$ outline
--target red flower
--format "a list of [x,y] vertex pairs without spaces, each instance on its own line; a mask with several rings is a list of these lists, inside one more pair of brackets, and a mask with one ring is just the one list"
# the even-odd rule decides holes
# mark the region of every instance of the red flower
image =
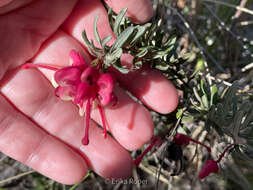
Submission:
[[201,179],[205,178],[206,177],[210,174],[213,173],[217,173],[219,169],[217,162],[213,160],[207,160],[204,167],[199,174],[198,178],[199,177]]
[[207,160],[204,167],[201,171],[199,175],[199,178],[202,179],[206,177],[211,173],[217,173],[219,169],[218,164],[225,155],[226,152],[234,146],[236,145],[234,144],[230,144],[230,145],[226,147],[226,148],[216,161],[212,160]]
[[107,73],[100,73],[98,69],[90,66],[86,64],[80,54],[73,49],[70,53],[70,59],[71,65],[60,69],[45,65],[35,64],[25,64],[22,68],[40,67],[56,71],[54,75],[54,79],[58,86],[57,86],[55,90],[55,94],[63,100],[71,100],[78,105],[82,114],[84,107],[84,103],[86,103],[85,110],[86,119],[85,134],[82,143],[87,146],[89,142],[88,133],[89,125],[91,108],[94,101],[96,101],[99,111],[104,129],[104,134],[106,138],[107,132],[106,128],[105,119],[102,107],[108,105],[112,102],[115,102],[117,99],[113,92],[114,80],[111,74]]

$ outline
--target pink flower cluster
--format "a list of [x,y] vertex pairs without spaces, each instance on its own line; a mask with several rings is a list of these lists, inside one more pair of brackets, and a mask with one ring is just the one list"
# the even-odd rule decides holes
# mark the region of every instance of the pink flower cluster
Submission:
[[[210,174],[213,173],[217,173],[219,169],[218,164],[224,156],[225,154],[234,144],[230,144],[219,157],[218,160],[215,161],[210,159],[211,160],[207,160],[203,168],[199,174],[198,176],[201,180],[202,179],[206,177]],[[193,142],[202,146],[206,148],[209,153],[211,152],[211,148],[196,140],[191,138],[190,137],[180,133],[176,133],[173,139],[173,142],[179,145],[186,145],[186,146],[191,142]],[[134,160],[134,164],[137,165],[140,163],[143,158],[153,147],[157,147],[161,145],[162,140],[161,137],[157,136],[154,136],[151,140],[149,145],[138,158]]]
[[82,140],[82,145],[88,145],[89,143],[88,130],[89,132],[89,125],[92,103],[95,102],[99,110],[99,111],[104,129],[104,135],[106,138],[107,132],[105,118],[103,110],[103,107],[112,104],[116,103],[117,99],[113,92],[114,84],[114,80],[113,76],[109,73],[101,73],[98,68],[93,67],[86,64],[80,54],[73,49],[70,53],[70,58],[71,66],[64,67],[60,69],[52,67],[47,65],[35,64],[27,64],[23,65],[23,68],[39,67],[48,69],[56,71],[54,75],[54,79],[58,86],[55,90],[55,94],[63,100],[72,100],[81,110],[82,113],[85,106],[85,118],[86,122],[85,129],[85,134]]

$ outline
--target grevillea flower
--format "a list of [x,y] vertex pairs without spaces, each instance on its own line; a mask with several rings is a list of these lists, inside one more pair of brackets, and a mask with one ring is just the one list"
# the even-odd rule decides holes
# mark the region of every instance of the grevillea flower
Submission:
[[114,83],[114,79],[112,75],[108,73],[101,73],[97,68],[89,66],[90,65],[86,64],[80,54],[73,49],[70,53],[70,60],[71,66],[64,67],[60,69],[46,65],[36,64],[25,64],[22,68],[40,67],[56,71],[54,75],[54,79],[57,85],[58,85],[55,90],[55,95],[64,100],[72,100],[80,109],[80,113],[82,113],[85,107],[86,124],[85,127],[85,134],[82,140],[82,144],[88,145],[89,141],[88,133],[89,129],[90,113],[91,113],[92,103],[96,102],[97,107],[98,107],[104,129],[104,137],[108,136],[107,135],[106,124],[104,115],[103,111],[103,107],[108,105],[117,101],[116,97],[113,92]]
[[194,139],[190,138],[190,137],[180,133],[176,133],[178,134],[175,134],[173,142],[174,141],[176,144],[181,145],[187,145],[191,142],[193,142],[202,146],[206,148],[209,153],[211,152],[211,148],[200,142]]
[[150,139],[150,143],[147,148],[143,151],[141,155],[134,160],[134,164],[136,165],[139,165],[144,156],[155,147],[159,147],[162,143],[162,141],[161,137],[157,136],[153,136],[151,140]]
[[217,173],[219,169],[217,162],[213,160],[207,160],[204,167],[199,174],[198,178],[199,177],[201,179],[205,178],[206,177],[210,174],[213,173]]
[[202,179],[206,177],[210,174],[213,173],[217,173],[219,169],[218,164],[224,156],[227,151],[233,146],[234,146],[234,144],[230,144],[223,152],[219,157],[218,160],[214,161],[215,160],[207,160],[204,167],[203,168],[199,174],[198,178]]

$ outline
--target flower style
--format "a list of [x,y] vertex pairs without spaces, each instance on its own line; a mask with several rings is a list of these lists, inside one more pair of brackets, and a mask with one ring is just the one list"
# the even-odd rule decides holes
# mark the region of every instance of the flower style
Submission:
[[152,150],[153,147],[158,147],[162,144],[162,140],[161,137],[157,136],[153,136],[151,140],[150,139],[150,143],[148,147],[143,151],[141,155],[134,160],[134,164],[137,165],[139,165],[143,158],[148,152]]
[[178,134],[175,134],[174,139],[173,139],[176,144],[181,145],[187,145],[191,142],[190,141],[200,145],[206,148],[209,153],[211,152],[211,148],[200,142],[194,139],[190,138],[190,137],[180,133],[176,133]]
[[89,132],[89,124],[92,105],[93,102],[96,102],[97,107],[98,107],[104,129],[104,137],[106,138],[107,134],[105,118],[103,111],[103,107],[108,105],[111,103],[116,103],[117,99],[113,92],[114,83],[114,79],[112,75],[108,73],[100,73],[98,69],[90,66],[86,64],[80,54],[74,50],[70,51],[70,60],[71,66],[64,67],[60,69],[45,65],[37,64],[25,64],[22,68],[40,67],[56,71],[54,75],[54,79],[57,85],[55,91],[55,95],[63,100],[72,100],[80,109],[80,113],[83,113],[84,108],[84,104],[86,103],[85,110],[85,134],[82,140],[82,145],[88,145],[89,143],[88,130]]

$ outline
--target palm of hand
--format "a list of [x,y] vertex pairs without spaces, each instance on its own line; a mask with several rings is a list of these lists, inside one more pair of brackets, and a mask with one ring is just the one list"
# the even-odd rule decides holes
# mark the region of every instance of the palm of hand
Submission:
[[[91,123],[89,134],[91,143],[83,148],[80,143],[84,132],[84,118],[79,116],[77,107],[70,102],[64,102],[54,96],[54,89],[48,80],[52,77],[53,72],[42,70],[20,70],[15,68],[33,58],[32,62],[59,65],[63,66],[68,65],[68,54],[71,49],[75,49],[82,54],[86,62],[90,62],[91,58],[82,45],[81,32],[85,29],[92,39],[93,18],[99,13],[98,31],[103,38],[111,33],[102,3],[98,0],[67,1],[59,0],[53,1],[45,0],[43,1],[35,1],[23,7],[1,15],[0,20],[0,77],[1,81],[0,86],[1,93],[0,100],[0,151],[22,162],[49,177],[60,182],[68,184],[75,183],[85,175],[88,167],[105,178],[122,178],[131,175],[132,160],[129,154],[125,149],[132,150],[139,148],[150,139],[153,133],[153,125],[149,112],[141,105],[133,101],[121,88],[124,87],[138,97],[145,104],[155,110],[164,113],[172,111],[177,106],[177,94],[175,88],[159,73],[146,68],[126,76],[117,75],[120,85],[115,88],[115,92],[119,100],[117,107],[105,109],[105,115],[113,137],[103,138],[103,130],[98,127],[96,123],[101,124],[98,111],[93,109],[92,118],[95,122]],[[134,1],[123,1],[119,2],[115,0],[107,2],[117,11],[124,7],[129,5],[129,11],[136,21],[143,22],[151,16],[150,5],[144,0],[134,7]],[[124,61],[130,62],[126,55]]]

